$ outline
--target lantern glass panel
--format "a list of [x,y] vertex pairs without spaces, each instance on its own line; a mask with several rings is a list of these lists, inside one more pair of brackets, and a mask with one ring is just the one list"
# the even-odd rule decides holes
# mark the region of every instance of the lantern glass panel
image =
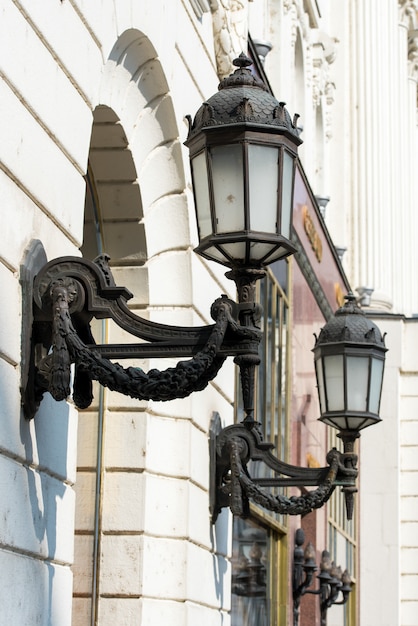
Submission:
[[[268,243],[263,243],[257,242],[255,243],[251,243],[250,248],[250,259],[252,263],[254,263],[262,259],[271,253],[275,249],[275,245],[272,245]],[[270,263],[270,257],[269,260]]]
[[358,431],[376,423],[376,419],[352,416],[348,416],[346,419],[346,423],[344,427],[349,430]]
[[250,144],[248,146],[249,199],[250,213],[250,230],[271,233],[277,233],[277,213],[278,191],[279,180],[278,179],[278,168],[279,150],[275,147]]
[[244,218],[245,214],[244,199],[244,185],[243,152],[241,145],[227,145],[213,148],[211,152],[212,158],[212,177],[216,218],[216,233],[222,233],[244,231],[246,227]]
[[204,250],[204,254],[205,254],[213,260],[217,261],[223,264],[227,264],[228,260],[222,252],[218,250],[215,246],[210,246]]
[[384,361],[376,358],[372,358],[372,363],[370,384],[369,399],[369,411],[377,414],[379,411],[380,399],[383,375]]
[[212,233],[212,225],[210,209],[210,200],[206,161],[206,154],[203,152],[193,158],[191,163],[193,176],[193,184],[195,195],[196,209],[199,233],[200,240]]
[[367,403],[369,376],[369,356],[347,356],[347,408],[351,411],[367,411]]
[[281,259],[289,255],[289,251],[288,249],[281,246],[279,247],[275,247],[274,253],[270,255],[266,261],[269,264]]
[[290,233],[293,198],[293,187],[294,165],[294,158],[286,151],[284,151],[283,158],[282,187],[281,194],[282,192],[281,220],[280,231],[282,235],[288,239],[290,239]]
[[344,361],[342,355],[334,355],[324,357],[324,374],[326,383],[326,387],[328,406],[328,411],[339,411],[344,410],[345,395],[344,392]]
[[225,244],[220,244],[220,248],[225,251],[225,253],[235,261],[240,262],[244,262],[246,251],[246,246],[245,242],[237,242],[233,243]]
[[325,413],[326,409],[325,392],[324,383],[323,368],[322,363],[322,359],[315,360],[317,378],[319,398],[320,404],[321,413]]

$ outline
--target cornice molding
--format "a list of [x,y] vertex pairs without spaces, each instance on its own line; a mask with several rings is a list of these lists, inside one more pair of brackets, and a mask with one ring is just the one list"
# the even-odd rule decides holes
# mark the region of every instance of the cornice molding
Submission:
[[204,13],[209,12],[211,9],[211,4],[209,0],[189,0],[190,3],[198,19],[201,19]]

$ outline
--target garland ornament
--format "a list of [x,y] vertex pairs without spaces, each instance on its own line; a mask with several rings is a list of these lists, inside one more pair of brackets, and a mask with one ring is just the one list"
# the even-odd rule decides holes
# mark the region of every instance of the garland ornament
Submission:
[[[214,302],[211,308],[211,315],[215,322],[212,326],[183,328],[158,324],[141,318],[130,311],[126,303],[131,294],[124,288],[116,287],[108,263],[109,259],[105,254],[92,262],[75,257],[63,257],[47,263],[34,280],[34,313],[30,360],[32,368],[33,387],[26,385],[23,401],[24,412],[27,418],[33,417],[45,392],[49,392],[56,401],[66,400],[71,393],[71,365],[75,365],[73,399],[76,406],[81,409],[87,408],[93,400],[92,385],[93,380],[110,389],[140,400],[170,401],[204,389],[215,376],[229,354],[243,360],[243,369],[247,358],[251,363],[257,359],[261,332],[255,325],[240,324],[239,317],[243,310],[253,318],[258,309],[253,302],[241,306],[223,295]],[[113,319],[119,326],[137,337],[150,342],[122,345],[108,344],[96,345],[90,328],[92,317]],[[192,356],[187,360],[180,360],[177,365],[162,371],[153,369],[147,373],[137,367],[124,367],[108,358],[173,357]],[[248,298],[248,287],[252,280],[252,274],[249,281],[242,285],[243,297]]]

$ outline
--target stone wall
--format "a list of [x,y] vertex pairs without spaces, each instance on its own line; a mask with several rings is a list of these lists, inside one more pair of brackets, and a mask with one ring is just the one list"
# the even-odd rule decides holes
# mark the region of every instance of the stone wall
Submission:
[[[88,623],[94,610],[102,624],[159,624],[165,615],[171,624],[224,623],[229,600],[227,533],[211,528],[208,505],[208,427],[213,410],[219,411],[224,421],[232,421],[233,369],[229,364],[210,388],[198,396],[168,404],[135,402],[109,392],[102,400],[103,429],[98,430],[98,388],[94,407],[78,416],[71,403],[58,403],[46,397],[33,421],[25,422],[20,409],[20,341],[22,301],[19,275],[24,253],[32,240],[40,240],[48,258],[78,253],[83,240],[86,164],[92,158],[98,185],[116,182],[120,193],[126,180],[125,151],[134,167],[143,213],[137,250],[113,268],[118,284],[126,284],[136,295],[133,306],[136,311],[162,322],[193,325],[210,322],[210,303],[222,293],[232,293],[220,267],[207,271],[206,264],[190,253],[197,240],[186,151],[182,145],[187,133],[186,114],[193,113],[218,84],[211,13],[206,11],[198,19],[189,1],[100,2],[100,8],[82,0],[16,1],[1,2],[0,21],[2,144],[0,148],[3,227],[0,261],[5,306],[0,338],[1,396],[0,457],[2,516],[0,531],[1,572],[7,572],[1,592],[2,617],[9,623],[67,626]],[[100,156],[100,145],[90,147],[94,114],[103,106],[114,113],[129,143],[111,162]],[[109,237],[124,208],[124,201],[106,225]],[[99,547],[94,594],[92,574],[93,544]],[[99,470],[96,474],[99,433],[102,447]],[[121,252],[133,239],[124,231]],[[111,327],[110,341],[124,334]],[[72,569],[75,531],[76,562]],[[72,614],[73,576],[75,600]],[[167,364],[148,363],[163,369]],[[100,498],[96,493],[98,474]]]

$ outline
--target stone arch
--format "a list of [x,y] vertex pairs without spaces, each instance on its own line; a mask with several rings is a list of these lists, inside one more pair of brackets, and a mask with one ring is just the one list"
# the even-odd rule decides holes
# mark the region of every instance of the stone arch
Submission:
[[98,253],[107,252],[114,263],[145,262],[147,257],[146,242],[142,220],[143,216],[142,201],[135,166],[125,133],[115,112],[107,106],[99,105],[93,113],[93,123],[90,146],[85,207],[85,221],[82,251],[84,256],[92,258]]
[[[178,292],[192,294],[189,279],[190,255],[184,254],[190,247],[188,208],[178,128],[167,81],[154,47],[144,34],[136,30],[128,30],[120,36],[103,67],[101,86],[95,103],[89,159],[89,177],[92,192],[86,198],[85,237],[82,250],[86,256],[95,257],[94,202],[99,207],[104,250],[112,256],[111,264],[116,283],[128,287],[135,296],[129,303],[134,308],[145,308],[152,304],[175,306]],[[147,459],[143,452],[147,446],[148,405],[118,394],[109,394],[102,387],[96,393],[96,404],[79,415],[78,437],[77,505],[75,546],[73,624],[88,626],[90,616],[99,615],[101,604],[108,598],[118,602],[121,591],[112,577],[115,551],[128,543],[136,558],[139,553],[138,545],[144,529],[143,510],[128,529],[125,519],[113,520],[112,497],[116,483],[122,511],[128,504],[121,496],[133,488],[138,494],[143,487]],[[130,341],[122,331],[109,324],[104,330],[100,320],[94,334],[113,343]],[[124,587],[126,600],[138,602],[138,589],[131,598]],[[185,298],[182,303],[188,310],[191,300]],[[102,532],[102,527],[111,528],[111,535]],[[162,320],[173,323],[172,315]],[[148,363],[137,364],[148,370]],[[140,570],[141,564],[135,562],[135,567]]]
[[[124,266],[134,258],[136,264],[146,263],[146,272],[153,274],[169,271],[167,282],[171,286],[164,302],[164,290],[152,291],[151,298],[155,304],[176,304],[173,300],[176,282],[184,294],[184,272],[189,270],[182,259],[183,276],[176,270],[179,254],[190,249],[191,241],[188,206],[179,132],[168,83],[154,46],[145,34],[135,29],[129,29],[122,34],[114,45],[104,66],[93,128],[93,140],[97,129],[100,115],[110,115],[109,110],[116,116],[110,123],[115,134],[111,141],[119,141],[120,147],[107,144],[109,165],[111,164],[110,155],[121,157],[123,153],[135,170],[132,175],[125,173],[124,194],[130,188],[130,195],[126,203],[135,202],[140,226],[135,228],[140,248],[135,253],[130,246],[129,259],[123,261]],[[121,207],[120,199],[116,196],[113,207]],[[124,134],[116,135],[122,128]]]

